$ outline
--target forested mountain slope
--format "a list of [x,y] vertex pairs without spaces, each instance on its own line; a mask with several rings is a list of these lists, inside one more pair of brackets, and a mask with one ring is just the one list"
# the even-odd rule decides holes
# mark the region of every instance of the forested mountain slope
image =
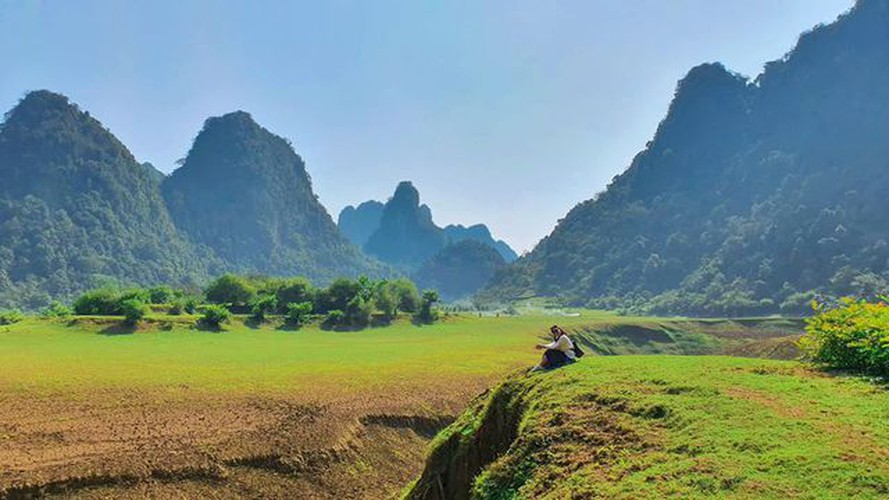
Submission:
[[54,297],[62,298],[109,280],[148,283],[188,283],[203,280],[212,258],[197,255],[172,225],[159,190],[159,183],[101,123],[60,95],[45,90],[30,93],[8,113],[0,131],[0,291],[0,308],[12,305],[39,307]]
[[887,287],[889,188],[889,0],[859,0],[854,8],[831,25],[817,27],[801,36],[796,47],[784,58],[768,64],[760,76],[751,81],[716,64],[699,65],[680,82],[667,115],[652,140],[622,175],[616,176],[604,192],[576,206],[530,254],[496,276],[486,294],[501,297],[540,295],[567,297],[571,302],[599,306],[627,306],[648,311],[702,314],[746,314],[779,310],[799,312],[815,294],[870,293]]
[[364,273],[375,275],[383,273],[383,266],[369,259],[357,248],[340,235],[330,216],[315,196],[303,161],[286,139],[275,135],[257,124],[248,113],[240,111],[207,120],[181,167],[163,181],[163,192],[175,224],[195,242],[212,249],[230,270],[275,275],[302,275],[321,281]]

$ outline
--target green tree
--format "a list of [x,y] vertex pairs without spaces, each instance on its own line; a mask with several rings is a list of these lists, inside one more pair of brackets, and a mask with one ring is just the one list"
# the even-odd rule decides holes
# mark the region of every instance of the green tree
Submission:
[[127,299],[120,302],[121,311],[127,324],[133,326],[135,325],[147,315],[147,306],[142,302],[136,299]]
[[348,302],[345,312],[344,310],[346,323],[352,326],[359,327],[363,327],[368,325],[370,321],[372,313],[372,308],[371,303],[367,301],[360,295],[357,295]]
[[255,298],[250,302],[251,317],[257,321],[264,321],[268,315],[273,313],[277,310],[278,304],[278,298],[274,295],[262,295]]
[[231,317],[231,313],[225,306],[214,304],[212,304],[205,307],[199,323],[206,328],[219,329],[221,328],[222,324],[230,322]]
[[237,306],[242,306],[248,304],[254,297],[256,293],[255,288],[245,278],[231,274],[225,274],[212,282],[205,291],[207,300],[216,304],[231,304]]
[[310,302],[313,300],[314,292],[310,282],[304,278],[291,278],[293,279],[282,280],[280,284],[275,291],[277,298],[279,308],[286,311],[286,308],[289,304]]
[[439,296],[436,290],[426,290],[423,294],[418,312],[415,315],[415,320],[420,323],[432,323],[438,319],[439,313],[435,306],[435,305],[439,300]]
[[288,325],[295,326],[300,326],[304,324],[312,313],[313,305],[311,302],[303,302],[299,303],[288,303],[286,306],[286,314],[285,318]]
[[416,285],[411,280],[404,278],[399,278],[388,283],[396,297],[398,302],[398,310],[405,312],[412,313],[416,312],[420,305],[420,296]]
[[393,288],[387,284],[378,288],[373,297],[373,305],[375,309],[381,312],[385,321],[391,321],[396,318],[398,307],[398,299]]

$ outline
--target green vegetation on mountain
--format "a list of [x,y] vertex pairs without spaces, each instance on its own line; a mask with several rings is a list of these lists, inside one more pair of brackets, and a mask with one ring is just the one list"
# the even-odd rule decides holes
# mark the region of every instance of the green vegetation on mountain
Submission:
[[889,287],[889,228],[884,221],[889,209],[889,94],[889,0],[859,0],[854,8],[831,25],[821,26],[801,36],[796,47],[782,59],[768,64],[753,82],[714,63],[695,67],[679,84],[668,113],[649,144],[603,193],[576,206],[529,255],[495,277],[487,294],[507,298],[539,295],[564,297],[571,303],[599,307],[621,307],[642,312],[666,312],[705,315],[738,315],[778,311],[801,314],[814,296],[869,295]]
[[448,225],[443,229],[446,238],[449,243],[455,243],[467,240],[473,240],[494,248],[503,258],[507,262],[513,262],[519,257],[512,248],[502,240],[495,240],[491,234],[489,229],[483,224],[476,224],[468,227],[458,224],[456,225]]
[[329,215],[314,195],[303,161],[295,152],[288,141],[259,126],[248,113],[240,111],[206,120],[182,166],[163,182],[163,191],[175,224],[195,242],[209,248],[220,257],[226,270],[276,275],[304,275],[314,280],[328,281],[340,275],[382,274],[383,267],[366,258],[356,247],[341,237]]
[[45,90],[28,93],[6,116],[0,132],[0,293],[0,307],[16,305],[35,310],[45,306],[54,298],[65,298],[108,281],[123,282],[185,284],[200,282],[206,275],[206,267],[213,259],[193,251],[171,222],[155,179],[101,123],[60,95]]
[[505,266],[506,262],[501,254],[489,246],[472,239],[467,239],[446,246],[422,265],[418,271],[414,274],[414,278],[421,288],[430,288],[438,290],[444,300],[453,300],[463,298],[484,287],[496,271]]

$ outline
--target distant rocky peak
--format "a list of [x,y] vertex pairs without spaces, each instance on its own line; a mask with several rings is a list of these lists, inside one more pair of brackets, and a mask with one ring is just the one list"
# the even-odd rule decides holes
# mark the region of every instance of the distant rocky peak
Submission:
[[419,202],[420,196],[418,191],[410,181],[401,181],[398,185],[392,197],[386,205],[395,206],[401,206],[406,207],[419,208]]

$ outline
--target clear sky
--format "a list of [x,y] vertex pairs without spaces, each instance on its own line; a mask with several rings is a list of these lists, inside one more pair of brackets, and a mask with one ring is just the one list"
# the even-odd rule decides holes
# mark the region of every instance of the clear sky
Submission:
[[719,60],[731,69],[754,77],[765,62],[784,56],[802,31],[833,19],[852,6],[854,0],[479,0],[254,1],[0,0],[0,108],[10,109],[27,90],[43,88],[61,92],[97,117],[137,155],[169,173],[186,153],[205,118],[242,108],[271,131],[291,139],[306,162],[317,193],[334,218],[342,207],[369,199],[386,200],[399,180],[413,180],[438,224],[483,222],[519,251],[531,249],[571,207],[601,190],[649,140],[666,111],[676,83],[693,65]]

